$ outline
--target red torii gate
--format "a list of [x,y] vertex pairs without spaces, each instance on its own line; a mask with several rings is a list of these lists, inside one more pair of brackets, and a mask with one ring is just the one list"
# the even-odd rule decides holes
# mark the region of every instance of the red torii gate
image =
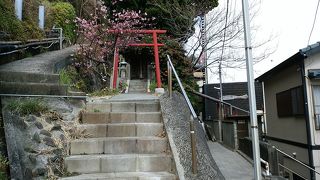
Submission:
[[[166,33],[166,30],[110,30],[107,32],[112,33],[124,33],[143,34],[152,34],[153,39],[153,43],[152,44],[144,43],[138,44],[140,43],[134,44],[127,44],[130,46],[136,46],[141,47],[139,46],[146,47],[154,47],[154,55],[155,61],[156,75],[157,87],[160,88],[161,88],[160,66],[159,57],[159,46],[164,46],[164,44],[159,44],[158,42],[158,38],[157,34],[162,34]],[[116,46],[114,54],[114,61],[113,80],[113,88],[116,88],[118,75],[119,57],[119,50],[117,46]]]

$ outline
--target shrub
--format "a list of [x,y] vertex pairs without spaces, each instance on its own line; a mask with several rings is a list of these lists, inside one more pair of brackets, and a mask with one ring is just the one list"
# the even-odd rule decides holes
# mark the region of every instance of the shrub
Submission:
[[41,113],[47,112],[49,108],[38,99],[26,99],[24,100],[14,100],[9,103],[8,102],[7,109],[11,111],[16,112],[22,115],[34,114],[38,115]]
[[2,155],[0,155],[0,179],[8,179],[7,172],[7,170],[9,163],[7,159],[7,158]]
[[81,76],[74,67],[70,66],[69,66],[66,68],[62,69],[59,73],[60,80],[60,84],[64,84],[69,85],[70,88],[83,91],[86,92],[87,90],[86,84],[87,85],[84,81],[83,77],[81,77]]
[[155,92],[155,90],[157,87],[157,83],[154,81],[152,81],[149,86],[149,88],[151,92]]
[[94,92],[89,95],[92,96],[100,96],[98,97],[103,96],[109,96],[119,94],[119,90],[115,89],[105,88],[104,89],[97,91]]
[[18,20],[15,15],[14,8],[14,6],[11,0],[1,0],[0,3],[0,31],[4,32],[9,35],[3,38],[5,39],[2,40],[16,40],[25,41],[28,39],[38,39],[43,38],[43,33],[37,26],[37,17],[35,20],[33,16],[37,16],[38,11],[33,10],[36,3],[36,1],[26,1],[24,4],[24,8],[25,8],[23,16],[23,21]]
[[62,69],[59,73],[60,80],[60,84],[65,84],[70,86],[72,85],[72,81],[73,81],[70,73],[66,69]]
[[76,17],[76,13],[74,8],[70,3],[64,2],[57,2],[50,5],[49,4],[47,15],[47,21],[46,25],[47,29],[51,29],[55,24],[55,26],[63,29],[63,33],[69,40],[73,42],[75,39],[75,32],[76,26],[74,22],[74,21]]
[[[26,40],[26,37],[24,33],[23,32],[23,26],[21,22],[15,17],[14,12],[14,8],[12,3],[8,0],[3,0],[5,1],[0,1],[0,31],[2,31],[8,34],[10,36],[7,36],[5,40],[15,39],[15,38],[19,39]],[[15,36],[18,35],[20,36]]]

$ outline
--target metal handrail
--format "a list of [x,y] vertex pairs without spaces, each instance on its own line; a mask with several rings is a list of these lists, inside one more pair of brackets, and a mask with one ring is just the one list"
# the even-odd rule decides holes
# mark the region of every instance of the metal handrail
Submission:
[[88,98],[87,94],[86,96],[81,96],[65,95],[39,95],[17,94],[0,94],[0,97],[32,97],[47,98],[69,98],[80,99],[84,99]]
[[167,55],[169,65],[173,72],[179,85],[185,100],[186,100],[188,107],[194,119],[197,119],[197,116],[193,107],[190,101],[190,100],[187,95],[185,90],[177,73],[174,67],[170,57],[171,56]]
[[301,178],[305,180],[309,179],[305,177],[298,173],[283,165],[279,163],[278,162],[278,166],[279,166],[295,174]]
[[170,57],[171,56],[167,55],[168,75],[169,95],[171,99],[172,95],[172,70],[174,74],[181,90],[184,98],[186,101],[189,109],[192,115],[189,122],[190,124],[190,128],[191,144],[191,148],[192,166],[192,170],[193,174],[196,174],[197,172],[197,161],[196,148],[196,144],[195,125],[194,120],[197,119],[200,121],[200,119],[198,119],[197,115],[187,95],[185,90],[177,73],[174,67]]
[[307,165],[301,161],[300,161],[286,153],[282,151],[274,146],[271,147],[273,148],[280,153],[293,160],[303,166],[314,172],[319,175],[320,175],[320,173],[313,168]]
[[202,97],[205,98],[206,98],[210,100],[224,104],[230,106],[230,107],[244,112],[249,114],[250,112],[241,108],[237,107],[238,106],[232,105],[232,104],[216,98],[200,93],[193,90],[192,93]]
[[261,158],[260,159],[261,163],[265,164],[266,174],[266,176],[271,176],[269,164],[268,162]]

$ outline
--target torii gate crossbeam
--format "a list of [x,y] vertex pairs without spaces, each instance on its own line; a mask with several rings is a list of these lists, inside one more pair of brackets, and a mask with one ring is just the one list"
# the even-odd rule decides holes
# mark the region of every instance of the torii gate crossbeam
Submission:
[[[140,43],[128,44],[128,46],[147,47],[154,47],[154,58],[155,62],[156,74],[157,87],[160,88],[161,88],[161,78],[160,71],[159,52],[159,46],[164,46],[164,44],[159,44],[158,41],[158,34],[162,34],[166,33],[166,30],[120,30],[110,30],[107,32],[116,34],[117,33],[124,33],[143,34],[152,34],[153,42],[152,44],[144,43],[138,44]],[[117,85],[118,70],[119,62],[119,50],[117,46],[116,47],[114,53],[114,61],[113,80],[113,88],[115,89]]]

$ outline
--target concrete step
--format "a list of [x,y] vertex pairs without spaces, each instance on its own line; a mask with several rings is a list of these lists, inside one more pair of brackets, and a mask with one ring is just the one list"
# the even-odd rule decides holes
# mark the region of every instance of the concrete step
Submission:
[[138,85],[134,86],[130,85],[129,88],[130,89],[147,89],[147,85]]
[[144,103],[136,103],[136,112],[159,112],[160,110],[160,103],[152,103],[146,102]]
[[60,180],[175,180],[177,179],[176,175],[168,172],[123,172],[119,173],[105,173],[87,174],[83,174],[78,176],[68,177],[63,178]]
[[129,88],[129,92],[146,92],[147,90],[147,88]]
[[136,91],[129,90],[128,93],[129,94],[143,94],[148,92],[146,90]]
[[146,80],[130,80],[130,85],[144,84],[148,83],[147,82]]
[[168,143],[166,138],[156,137],[110,137],[106,138],[93,138],[74,140],[70,142],[70,155],[91,154],[114,154],[135,153],[154,154],[159,153],[163,153],[167,152],[168,148]]
[[30,83],[12,82],[8,82],[0,81],[0,94],[21,94],[40,95],[67,95],[68,86],[66,85],[62,85],[51,83]]
[[41,73],[23,72],[5,71],[0,71],[0,81],[11,82],[24,82],[43,83],[59,83],[60,78],[59,75],[60,74],[43,74],[45,73],[39,74]]
[[156,172],[165,171],[172,172],[173,166],[173,159],[171,155],[163,154],[122,154],[120,155],[75,155],[65,158],[65,163],[69,172],[82,173],[103,173],[124,172]]
[[[122,94],[115,96],[109,99],[108,101],[111,102],[137,102],[135,103],[144,102],[159,102],[159,98],[160,97],[149,94]],[[95,102],[97,102],[96,100]]]
[[142,102],[116,102],[96,103],[87,103],[87,108],[85,109],[89,112],[160,112],[160,106],[159,102],[155,101],[144,101],[146,102],[140,101]]
[[132,88],[138,88],[142,89],[146,88],[146,84],[138,84],[134,85],[130,84],[129,88],[131,89]]
[[85,129],[88,134],[93,138],[98,137],[132,137],[153,136],[159,136],[164,130],[163,124],[161,123],[113,123],[111,124],[85,124],[79,125],[80,130],[81,129]]
[[129,86],[131,87],[136,86],[146,86],[147,84],[147,82],[139,81],[132,81],[131,79],[130,84]]
[[91,112],[111,112],[111,103],[107,103],[108,102],[104,103],[87,103],[86,106],[86,111]]
[[109,112],[104,112],[106,113],[100,112],[86,112],[82,114],[82,118],[81,119],[83,124],[90,124],[119,123],[133,123],[137,122],[154,123],[160,123],[161,121],[161,113],[159,112]]

